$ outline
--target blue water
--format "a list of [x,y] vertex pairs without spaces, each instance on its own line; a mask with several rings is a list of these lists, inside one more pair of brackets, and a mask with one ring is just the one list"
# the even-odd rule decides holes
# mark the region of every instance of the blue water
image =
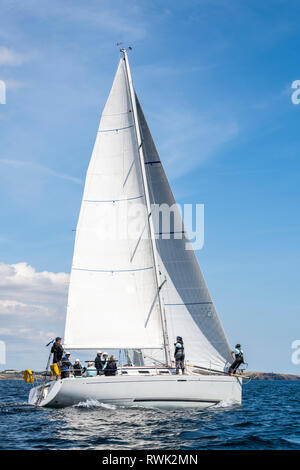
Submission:
[[8,381],[0,380],[0,449],[166,449],[170,450],[213,449],[300,449],[300,381],[253,381],[244,386],[242,406],[234,406],[229,403],[223,403],[208,410],[194,410],[163,411],[152,409],[114,407],[95,402],[87,402],[76,406],[58,410],[34,407],[27,405],[29,386],[22,381]]

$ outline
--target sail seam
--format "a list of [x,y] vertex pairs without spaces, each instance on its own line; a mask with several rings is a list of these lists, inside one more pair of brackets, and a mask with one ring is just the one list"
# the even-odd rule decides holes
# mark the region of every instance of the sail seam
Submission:
[[102,118],[103,117],[119,116],[128,114],[133,111],[129,110],[127,111],[122,113],[106,114],[102,114]]
[[82,268],[72,267],[73,270],[87,271],[92,272],[113,273],[118,272],[122,273],[123,272],[130,272],[143,271],[153,269],[153,266],[149,266],[151,267],[138,268],[134,269],[116,270],[117,269],[103,270],[94,269]]
[[84,202],[90,202],[95,203],[102,202],[104,203],[109,202],[107,203],[114,202],[120,202],[124,201],[133,200],[139,199],[144,197],[144,195],[140,195],[140,196],[133,197],[120,199],[102,200],[84,200]]
[[128,126],[119,128],[110,129],[102,130],[97,131],[100,133],[109,132],[117,132],[121,130],[124,130],[134,127],[134,125],[132,125]]
[[165,306],[173,306],[190,305],[198,305],[213,304],[213,302],[186,302],[182,303],[175,303],[171,304],[173,303],[167,304],[166,302]]
[[155,235],[165,235],[172,234],[176,234],[180,233],[183,234],[186,232],[184,231],[172,231],[168,232],[156,232]]

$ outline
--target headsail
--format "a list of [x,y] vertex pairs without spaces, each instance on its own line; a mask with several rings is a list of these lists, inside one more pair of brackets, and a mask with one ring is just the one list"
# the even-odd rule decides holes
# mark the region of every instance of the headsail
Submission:
[[[162,275],[166,277],[167,281],[163,289],[163,295],[168,335],[171,345],[179,334],[184,338],[186,357],[186,361],[203,367],[222,370],[226,362],[231,360],[229,345],[204,279],[197,259],[193,250],[186,250],[187,237],[182,224],[183,234],[182,239],[175,239],[174,234],[175,230],[174,219],[170,220],[170,239],[163,239],[161,234],[156,241],[157,249],[160,257],[159,264]],[[176,203],[170,187],[140,104],[137,99],[138,115],[142,137],[148,184],[150,191],[151,204],[166,204],[170,207]],[[175,216],[176,221],[182,220],[178,212]],[[159,233],[159,227],[156,227],[156,233]]]
[[106,348],[104,349],[161,348],[163,344],[163,337],[153,257],[141,170],[125,61],[121,58],[109,97],[102,115],[95,144],[87,173],[82,203],[77,227],[70,283],[64,341],[67,348],[79,349]]

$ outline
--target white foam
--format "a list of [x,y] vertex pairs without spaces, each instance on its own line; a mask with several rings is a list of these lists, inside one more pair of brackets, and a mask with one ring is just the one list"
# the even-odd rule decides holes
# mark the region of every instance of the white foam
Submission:
[[231,407],[237,405],[237,402],[231,399],[227,399],[220,402],[215,405],[214,405],[210,408],[224,408]]
[[113,405],[100,402],[98,400],[92,399],[88,399],[85,401],[79,402],[78,404],[74,405],[74,407],[83,408],[102,408],[114,410],[116,409],[116,406]]

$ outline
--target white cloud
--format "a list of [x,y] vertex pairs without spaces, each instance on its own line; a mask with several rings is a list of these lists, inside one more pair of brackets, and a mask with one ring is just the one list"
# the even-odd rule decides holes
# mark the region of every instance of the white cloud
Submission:
[[19,301],[13,300],[0,300],[0,315],[19,315],[28,317],[32,317],[42,315],[44,316],[51,315],[50,309],[43,305],[27,304]]
[[37,271],[25,261],[14,264],[0,263],[0,340],[5,341],[7,352],[7,367],[20,368],[30,367],[35,368],[43,368],[49,353],[49,348],[45,348],[46,344],[57,335],[63,335],[63,328],[65,320],[69,275],[63,272],[57,273],[46,271]]
[[17,66],[21,65],[30,58],[28,57],[30,56],[16,52],[12,49],[0,45],[0,65],[3,66]]
[[[6,341],[7,351],[7,360],[11,367],[26,367],[25,362],[29,360],[38,367],[42,367],[40,360],[41,356],[49,354],[49,350],[43,347],[57,335],[62,335],[66,310],[69,275],[63,272],[57,273],[46,271],[37,271],[25,261],[14,264],[0,263],[0,339]],[[26,360],[22,357],[25,351],[28,356]]]
[[17,301],[15,308],[20,306],[20,302],[36,306],[50,302],[55,305],[65,299],[69,279],[69,275],[65,273],[55,273],[46,271],[38,272],[31,266],[25,262],[21,262],[16,264],[8,264],[0,263],[0,299],[4,302],[11,302],[2,305],[8,307],[13,307],[13,302]]
[[60,322],[64,318],[66,307],[69,275],[65,273],[55,273],[46,271],[38,272],[31,266],[24,262],[14,264],[8,264],[0,263],[0,310],[1,322],[6,327],[12,326],[26,335],[26,331],[30,326],[30,332],[34,324],[34,329],[41,330],[56,321]]

